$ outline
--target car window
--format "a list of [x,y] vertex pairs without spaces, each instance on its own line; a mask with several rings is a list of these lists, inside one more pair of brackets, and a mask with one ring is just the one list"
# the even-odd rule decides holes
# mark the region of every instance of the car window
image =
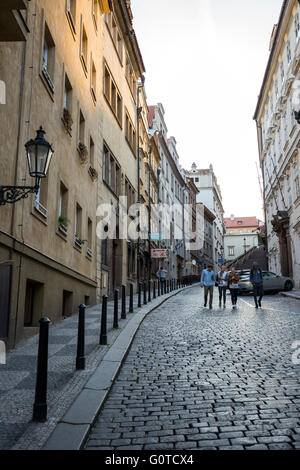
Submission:
[[273,273],[271,272],[264,272],[263,275],[264,278],[273,278],[277,276]]

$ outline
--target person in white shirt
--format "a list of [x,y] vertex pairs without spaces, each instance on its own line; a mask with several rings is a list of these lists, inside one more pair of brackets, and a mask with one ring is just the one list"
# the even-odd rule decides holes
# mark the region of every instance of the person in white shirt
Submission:
[[217,274],[216,279],[218,285],[219,293],[219,306],[221,309],[222,303],[222,297],[223,299],[223,308],[227,307],[226,306],[226,293],[228,285],[228,277],[229,273],[227,272],[226,267],[227,266],[223,265],[222,264],[221,271]]

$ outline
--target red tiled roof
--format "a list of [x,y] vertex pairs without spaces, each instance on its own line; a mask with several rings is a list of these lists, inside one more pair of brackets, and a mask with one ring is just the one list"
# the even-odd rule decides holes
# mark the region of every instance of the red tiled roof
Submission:
[[[249,227],[259,227],[259,220],[255,217],[237,217],[233,219],[235,220],[231,220],[231,218],[224,218],[224,223],[225,221],[226,228],[230,228]],[[242,222],[243,223],[238,223],[238,222]]]
[[149,109],[148,116],[148,124],[150,128],[151,128],[155,112],[155,106],[149,106],[148,109]]

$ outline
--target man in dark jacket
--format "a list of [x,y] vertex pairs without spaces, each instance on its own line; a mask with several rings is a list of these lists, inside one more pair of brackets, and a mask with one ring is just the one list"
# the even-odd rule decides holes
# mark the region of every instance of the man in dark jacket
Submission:
[[[264,294],[263,289],[263,275],[262,271],[258,266],[258,265],[255,261],[252,266],[252,268],[250,272],[250,282],[252,283],[253,287],[255,306],[256,308],[261,307],[261,302]],[[258,301],[257,302],[257,297],[259,297]]]

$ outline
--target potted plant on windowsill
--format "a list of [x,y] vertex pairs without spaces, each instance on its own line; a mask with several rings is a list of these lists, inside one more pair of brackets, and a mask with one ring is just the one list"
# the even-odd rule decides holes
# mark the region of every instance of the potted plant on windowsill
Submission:
[[98,176],[98,174],[97,170],[90,165],[89,168],[89,173],[93,181],[94,179],[94,181],[97,180]]
[[66,216],[60,215],[58,219],[58,227],[60,231],[64,233],[64,235],[67,235],[68,226],[70,221]]
[[77,149],[82,163],[86,163],[88,158],[88,151],[86,145],[79,141]]
[[66,108],[64,108],[63,111],[63,118],[62,118],[64,125],[66,129],[69,133],[72,131],[72,127],[73,121],[70,111]]
[[83,246],[88,240],[83,239],[82,240],[78,234],[75,234],[75,245],[76,245],[80,248],[82,248],[82,244]]

